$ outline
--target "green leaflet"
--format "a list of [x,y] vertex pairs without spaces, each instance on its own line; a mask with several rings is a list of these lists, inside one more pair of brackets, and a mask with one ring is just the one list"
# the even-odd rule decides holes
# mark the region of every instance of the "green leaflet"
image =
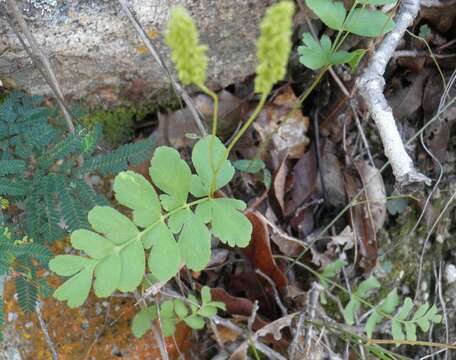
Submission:
[[303,33],[303,46],[298,46],[298,52],[300,55],[300,62],[307,67],[314,70],[319,69],[325,66],[342,64],[346,63],[351,66],[352,70],[356,69],[361,59],[365,52],[363,49],[356,50],[352,52],[340,51],[334,51],[332,48],[332,43],[330,39],[327,35],[323,35],[320,41],[316,39],[309,33]]
[[250,222],[240,210],[244,210],[246,206],[244,202],[239,200],[224,198],[220,198],[216,199],[212,199],[206,203],[198,206],[197,208],[198,216],[205,222],[211,222],[212,230],[214,236],[218,237],[222,242],[234,247],[234,246],[243,247],[247,246],[250,241],[252,230],[252,226]]
[[209,231],[202,221],[189,210],[181,233],[179,237],[179,242],[178,242],[181,255],[184,260],[187,267],[195,271],[200,271],[204,269],[210,260],[211,251],[210,244],[210,235]]
[[96,296],[101,297],[108,297],[115,291],[118,286],[120,278],[121,270],[121,261],[120,256],[116,251],[99,262],[95,268],[95,277],[94,288]]
[[355,314],[361,307],[361,303],[360,299],[363,299],[367,297],[370,290],[378,288],[381,286],[377,279],[372,276],[367,279],[361,282],[356,290],[351,297],[349,302],[346,306],[343,311],[343,315],[345,320],[347,324],[352,325],[355,323]]
[[132,171],[127,171],[118,174],[115,179],[113,188],[114,188],[116,198],[119,203],[133,210],[133,220],[135,224],[144,228],[150,225],[156,221],[161,217],[161,209],[158,197],[155,191],[149,182],[142,176]]
[[60,255],[57,256],[49,262],[49,266],[50,270],[62,276],[69,276],[73,275],[89,265],[94,261],[84,257],[72,255]]
[[[209,135],[196,143],[192,152],[192,161],[198,176],[192,178],[191,192],[194,196],[199,197],[204,196],[209,194],[212,180],[215,175],[215,169],[220,166],[220,169],[217,176],[215,191],[226,185],[232,178],[234,174],[234,169],[229,160],[225,159],[226,152],[226,148],[218,138]],[[210,156],[210,148],[212,151],[212,156]]]
[[323,23],[332,29],[338,30],[342,28],[346,15],[346,11],[344,6],[341,1],[326,0],[306,0],[307,6],[320,18]]
[[150,175],[155,185],[167,195],[161,195],[162,205],[167,210],[171,210],[186,203],[191,183],[191,172],[189,166],[181,158],[179,153],[174,149],[163,146],[156,149],[153,157],[151,161]]
[[[330,0],[306,0],[307,5],[329,28],[340,31],[344,30],[358,35],[372,37],[381,36],[394,29],[394,23],[389,16],[377,10],[373,10],[363,7],[357,7],[347,15],[343,2]],[[359,4],[379,4],[392,3],[392,0],[367,0],[363,1],[359,1]]]
[[149,268],[153,275],[160,281],[166,281],[170,279],[178,272],[181,261],[179,247],[174,238],[174,237],[168,227],[164,224],[160,222],[153,230],[153,236],[156,240],[154,241],[152,249],[150,253],[148,262]]
[[374,37],[381,36],[391,31],[394,27],[394,23],[389,16],[379,11],[370,10],[365,8],[356,8],[350,17],[347,21],[345,25],[345,29],[350,32],[361,36]]
[[92,282],[94,268],[93,263],[83,269],[79,273],[68,280],[57,289],[54,293],[54,297],[58,300],[63,301],[67,301],[69,307],[74,308],[82,305],[86,299],[89,293]]
[[123,249],[120,253],[121,267],[122,271],[120,275],[118,286],[118,290],[125,292],[133,292],[140,284],[142,280],[144,275],[145,263],[145,254],[144,249],[140,241],[135,241]]
[[96,231],[106,235],[108,239],[119,245],[138,235],[138,228],[127,217],[111,207],[105,206],[96,206],[89,212],[88,217],[89,222]]
[[135,337],[139,338],[143,336],[152,326],[152,322],[156,319],[157,315],[157,309],[155,305],[142,309],[137,313],[133,319],[132,324],[132,331]]
[[100,235],[94,232],[84,229],[79,229],[72,233],[71,238],[71,244],[75,249],[84,251],[88,255],[96,259],[101,259],[113,252],[115,245],[115,243]]

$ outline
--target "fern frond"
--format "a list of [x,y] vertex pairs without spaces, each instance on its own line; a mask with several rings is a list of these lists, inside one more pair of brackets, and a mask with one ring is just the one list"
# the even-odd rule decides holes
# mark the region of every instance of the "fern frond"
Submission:
[[83,175],[90,172],[97,171],[104,175],[115,174],[126,169],[129,164],[138,164],[150,158],[152,154],[152,147],[153,143],[152,139],[148,138],[134,143],[123,145],[121,146],[111,153],[106,155],[102,154],[88,159],[80,170]]
[[76,188],[75,190],[79,197],[79,198],[85,206],[87,210],[90,210],[97,205],[102,206],[109,206],[109,203],[105,197],[97,193],[81,179],[76,179],[74,182]]
[[20,181],[14,181],[4,178],[0,178],[0,195],[19,196],[23,196],[26,194],[28,182]]
[[25,171],[26,165],[25,161],[21,160],[0,160],[0,176],[9,175],[21,174]]
[[78,229],[84,228],[88,228],[87,215],[87,211],[77,197],[73,193],[71,189],[71,184],[63,176],[59,176],[56,185],[56,190],[58,194],[60,202],[61,212],[63,219],[67,226],[67,230],[72,232]]
[[22,276],[17,276],[15,283],[16,287],[16,291],[18,298],[18,302],[21,309],[25,312],[30,312],[34,311],[38,298],[38,290],[36,284],[30,280],[25,278]]

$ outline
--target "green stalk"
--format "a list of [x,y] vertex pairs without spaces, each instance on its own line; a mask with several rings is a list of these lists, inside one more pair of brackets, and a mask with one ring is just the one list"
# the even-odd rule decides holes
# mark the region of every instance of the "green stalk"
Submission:
[[266,102],[268,94],[266,93],[262,93],[260,100],[257,106],[254,111],[248,119],[244,124],[236,135],[232,140],[228,146],[226,150],[222,160],[218,163],[211,181],[211,192],[210,190],[211,197],[214,192],[216,187],[216,181],[219,172],[223,164],[228,158],[231,151],[235,145],[243,135],[260,113],[264,106]]
[[[213,158],[213,148],[218,126],[218,114],[219,100],[217,94],[209,89],[203,84],[198,85],[201,90],[213,99],[213,104],[214,104],[213,108],[212,129],[211,133],[212,137],[209,146],[209,159],[211,168],[213,173],[216,173],[216,169]],[[211,185],[211,190],[210,194],[212,194],[215,189],[215,181],[213,177]]]

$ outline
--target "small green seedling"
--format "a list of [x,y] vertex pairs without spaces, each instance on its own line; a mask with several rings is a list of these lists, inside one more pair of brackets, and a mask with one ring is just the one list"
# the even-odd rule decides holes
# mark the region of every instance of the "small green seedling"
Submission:
[[152,326],[153,322],[159,317],[162,330],[164,336],[172,336],[175,332],[177,323],[183,321],[191,328],[197,330],[202,329],[205,323],[203,318],[209,318],[217,314],[217,309],[226,310],[225,304],[221,302],[212,301],[210,290],[206,285],[201,291],[201,304],[193,295],[189,295],[187,299],[183,300],[179,299],[167,300],[159,305],[161,306],[153,305],[143,309],[137,313],[132,322],[132,331],[135,336],[139,338],[143,336]]
[[307,67],[314,70],[333,65],[348,64],[354,71],[365,53],[365,49],[359,49],[351,52],[341,51],[338,50],[346,35],[350,33],[361,36],[370,37],[382,36],[393,29],[394,23],[389,16],[378,10],[368,7],[380,5],[394,4],[397,0],[361,0],[355,1],[353,6],[348,13],[342,1],[324,0],[306,0],[307,5],[321,20],[326,26],[338,32],[336,39],[333,44],[327,35],[323,35],[320,40],[316,39],[309,33],[303,33],[303,45],[297,48],[300,55],[300,62]]

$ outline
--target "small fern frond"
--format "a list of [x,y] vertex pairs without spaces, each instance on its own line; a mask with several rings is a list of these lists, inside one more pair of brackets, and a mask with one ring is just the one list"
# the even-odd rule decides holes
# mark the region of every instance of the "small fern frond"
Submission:
[[134,143],[123,145],[121,146],[111,153],[106,155],[102,154],[88,159],[80,170],[81,174],[97,171],[104,175],[113,174],[126,170],[129,164],[138,164],[150,158],[152,154],[152,146],[153,144],[151,139],[146,139]]
[[23,173],[25,171],[26,165],[25,161],[21,160],[0,160],[0,176],[10,175],[14,175]]
[[17,276],[15,283],[16,287],[16,291],[20,308],[25,312],[33,312],[35,308],[38,298],[38,290],[36,285],[32,280],[27,279],[23,276]]
[[65,222],[68,231],[74,231],[78,229],[84,228],[88,228],[87,216],[87,212],[86,210],[78,198],[73,193],[71,189],[73,188],[72,184],[63,176],[59,176],[56,183],[56,189],[60,202],[61,211],[62,217]]

